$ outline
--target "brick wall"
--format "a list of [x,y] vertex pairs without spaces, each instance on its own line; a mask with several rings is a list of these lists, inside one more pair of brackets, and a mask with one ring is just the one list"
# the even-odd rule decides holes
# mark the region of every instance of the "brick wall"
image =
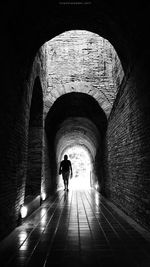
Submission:
[[[1,150],[0,157],[1,164],[0,171],[1,182],[0,187],[0,239],[12,230],[16,226],[20,205],[23,201],[24,197],[24,189],[26,173],[27,141],[27,120],[28,116],[27,113],[25,99],[20,99],[22,98],[17,96],[18,90],[15,91],[13,97],[7,95],[7,105],[8,109],[4,111],[8,114],[3,117],[5,123],[1,132],[1,141],[3,144],[3,150]],[[12,101],[14,106],[10,108]]]
[[47,60],[46,61],[46,75],[47,89],[45,93],[45,99],[46,105],[50,108],[57,98],[64,94],[72,92],[80,92],[88,94],[95,98],[108,117],[113,103],[116,96],[117,90],[123,78],[124,74],[121,63],[115,50],[109,41],[92,32],[80,30],[73,30],[71,31],[67,31],[57,36],[42,46],[46,49]]
[[34,195],[35,196],[40,194],[41,182],[42,160],[42,149],[43,149],[42,145],[43,135],[43,95],[40,81],[38,76],[35,81],[34,84],[30,109],[30,116],[28,130],[28,165],[26,183],[26,193],[25,191],[26,196],[30,195]]
[[28,161],[28,134],[30,115],[30,110],[34,81],[38,75],[41,79],[42,86],[44,84],[42,77],[44,51],[40,50],[35,59],[30,76],[28,76],[25,64],[24,67],[20,67],[15,58],[13,58],[9,55],[5,56],[5,60],[9,67],[4,80],[5,82],[2,87],[0,94],[1,103],[0,107],[1,111],[0,121],[1,125],[0,132],[0,144],[1,148],[0,153],[0,240],[6,235],[17,225],[17,221],[19,216],[20,206],[24,202],[26,182]]
[[148,65],[144,65],[140,62],[141,67],[136,68],[130,73],[129,77],[122,87],[118,95],[108,122],[108,127],[106,139],[105,158],[105,190],[106,196],[116,204],[129,215],[144,227],[150,229],[150,144],[149,140],[150,136],[150,107],[149,103],[150,95],[148,88],[149,88],[149,76],[147,75]]

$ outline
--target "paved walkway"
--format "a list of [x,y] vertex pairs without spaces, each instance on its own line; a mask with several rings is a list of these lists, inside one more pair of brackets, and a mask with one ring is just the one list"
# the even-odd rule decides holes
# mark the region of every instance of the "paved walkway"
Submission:
[[84,266],[131,267],[137,266],[140,267],[150,267],[150,243],[145,239],[104,200],[99,193],[94,190],[88,190],[86,191],[72,191],[66,192],[62,191],[58,191],[54,197],[45,201],[38,210],[25,220],[23,224],[15,229],[0,245],[0,266],[28,266],[36,267],[41,266],[45,267],[50,266],[54,267],[62,266],[77,267]]

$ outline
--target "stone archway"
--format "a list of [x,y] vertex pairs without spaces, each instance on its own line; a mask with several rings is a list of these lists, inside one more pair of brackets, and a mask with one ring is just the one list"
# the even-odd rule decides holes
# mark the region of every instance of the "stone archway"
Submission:
[[[47,115],[45,123],[45,128],[47,139],[49,153],[49,157],[48,161],[51,174],[51,182],[53,187],[56,189],[57,185],[58,165],[60,160],[60,158],[64,151],[71,146],[82,145],[87,148],[92,158],[93,166],[93,174],[94,184],[96,181],[101,184],[102,177],[98,177],[97,174],[100,173],[98,169],[99,168],[99,164],[95,162],[96,159],[99,152],[103,154],[103,143],[105,134],[107,127],[107,119],[105,114],[98,104],[96,100],[92,97],[87,94],[76,92],[78,93],[69,93],[62,96],[58,98],[55,102]],[[50,181],[50,176],[45,179]]]
[[93,96],[104,111],[108,119],[113,105],[113,104],[119,89],[124,77],[124,71],[120,60],[114,48],[108,40],[95,33],[83,30],[71,30],[63,33],[43,44],[41,48],[44,54],[45,72],[44,76],[46,83],[44,94],[44,109],[46,114],[58,97],[67,93],[76,92],[84,93]]

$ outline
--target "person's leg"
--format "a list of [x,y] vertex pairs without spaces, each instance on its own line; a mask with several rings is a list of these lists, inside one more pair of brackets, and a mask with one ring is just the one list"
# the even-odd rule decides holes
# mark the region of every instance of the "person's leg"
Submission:
[[69,176],[69,172],[65,172],[67,173],[63,173],[64,186],[66,190],[67,189],[68,191],[68,184]]
[[66,174],[66,178],[67,184],[66,182],[67,186],[67,190],[68,190],[69,180],[69,172],[67,172]]
[[65,189],[65,180],[63,178],[64,186],[64,191]]
[[65,189],[67,189],[67,179],[65,179]]
[[66,185],[68,191],[68,179],[66,179]]
[[64,191],[66,189],[65,178],[65,173],[62,173],[62,176],[64,184]]

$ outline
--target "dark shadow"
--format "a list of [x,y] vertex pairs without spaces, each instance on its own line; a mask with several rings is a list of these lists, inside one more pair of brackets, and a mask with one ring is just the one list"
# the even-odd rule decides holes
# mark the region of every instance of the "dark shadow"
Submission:
[[42,147],[43,125],[43,99],[42,90],[39,78],[36,78],[33,89],[32,97],[31,101],[30,114],[29,124],[28,135],[28,158],[27,173],[26,186],[25,193],[25,197],[31,197],[39,195],[41,190],[41,180],[42,158]]

